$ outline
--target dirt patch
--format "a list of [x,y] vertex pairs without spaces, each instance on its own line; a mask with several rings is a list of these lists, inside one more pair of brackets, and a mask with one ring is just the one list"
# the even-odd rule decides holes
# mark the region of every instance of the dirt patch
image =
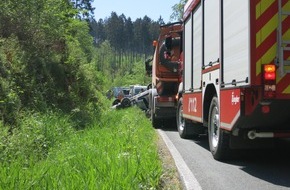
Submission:
[[158,189],[163,190],[182,190],[182,183],[181,183],[179,174],[174,161],[168,149],[161,136],[159,134],[158,137],[158,150],[159,156],[162,161],[163,173],[161,177],[160,188]]

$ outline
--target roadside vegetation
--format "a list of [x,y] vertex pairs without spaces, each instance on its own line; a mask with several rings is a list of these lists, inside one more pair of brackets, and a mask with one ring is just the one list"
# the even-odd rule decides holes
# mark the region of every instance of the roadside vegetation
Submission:
[[[141,111],[134,107],[123,111],[113,110],[108,110],[103,113],[99,121],[94,122],[90,127],[83,131],[63,130],[66,129],[72,129],[69,118],[53,114],[53,115],[48,114],[44,116],[37,115],[33,115],[29,118],[25,119],[26,126],[22,127],[26,129],[17,133],[10,141],[11,147],[6,147],[6,157],[1,154],[1,158],[7,158],[0,163],[0,189],[106,189],[158,189],[162,172],[161,163],[158,154],[156,143],[157,135]],[[33,133],[30,125],[33,125],[38,134]],[[11,158],[7,155],[15,155]],[[1,144],[5,143],[2,138]]]
[[[1,3],[0,10],[0,159],[0,189],[160,189],[161,179],[163,171],[160,157],[157,150],[157,137],[148,120],[142,112],[136,108],[132,108],[125,110],[110,110],[111,102],[105,98],[105,92],[114,86],[121,86],[133,84],[147,85],[151,79],[145,75],[144,64],[145,59],[152,50],[150,45],[148,50],[148,40],[143,51],[133,52],[124,52],[123,48],[115,47],[111,38],[105,38],[97,44],[92,24],[92,17],[93,9],[91,5],[92,0],[83,1],[51,0],[30,0],[20,1],[8,0]],[[147,18],[138,20],[140,27],[148,27],[158,29],[157,22]],[[143,39],[134,39],[138,42],[143,42]],[[142,26],[142,20],[147,22]],[[109,31],[115,31],[112,27]]]

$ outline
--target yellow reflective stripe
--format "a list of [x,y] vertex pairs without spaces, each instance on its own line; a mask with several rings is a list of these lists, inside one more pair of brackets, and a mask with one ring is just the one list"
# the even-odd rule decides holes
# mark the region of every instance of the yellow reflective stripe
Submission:
[[[278,13],[276,13],[256,34],[256,48],[258,48],[267,38],[270,35],[277,30],[278,24]],[[274,43],[272,47],[267,50],[264,54],[256,63],[256,75],[258,76],[261,72],[261,64],[264,64],[269,63],[276,57],[277,49],[277,43]],[[256,9],[256,19],[258,19],[269,7],[276,0],[262,0],[261,2],[257,4]],[[290,39],[290,30],[286,30],[288,31],[284,33],[283,38],[284,39]],[[290,1],[289,1],[283,6],[283,10],[290,10]],[[285,15],[282,19],[284,21],[286,17]]]
[[[256,47],[259,47],[264,40],[274,31],[277,29],[278,25],[278,14],[275,14],[267,23],[265,26],[263,26],[261,30],[257,32],[256,37]],[[262,14],[266,9],[264,9],[264,8],[268,8],[271,4],[271,3],[268,4],[267,0],[265,4],[264,2],[266,1],[261,1],[257,6],[258,6],[260,3],[262,8],[263,6],[263,10],[264,11],[260,13]],[[283,6],[283,10],[290,10],[290,1],[289,1]],[[281,19],[284,20],[285,20],[286,16],[285,16]],[[256,13],[259,12],[256,7]],[[268,1],[271,2],[273,1]],[[261,3],[263,2],[263,4]]]
[[257,31],[256,38],[256,48],[260,46],[262,42],[264,42],[269,35],[277,29],[278,24],[277,22],[278,18],[278,14],[275,14],[267,23],[267,24],[262,27],[262,28],[258,33]]
[[275,0],[261,0],[260,3],[259,2],[256,6],[256,20],[268,9],[271,4],[275,2]]
[[281,93],[285,94],[289,94],[290,92],[290,85]]
[[256,76],[258,76],[261,72],[261,68],[262,70],[261,65],[264,64],[271,63],[276,56],[277,47],[277,43],[276,43],[269,49],[268,50],[268,51],[264,53],[264,55],[257,61],[256,66]]

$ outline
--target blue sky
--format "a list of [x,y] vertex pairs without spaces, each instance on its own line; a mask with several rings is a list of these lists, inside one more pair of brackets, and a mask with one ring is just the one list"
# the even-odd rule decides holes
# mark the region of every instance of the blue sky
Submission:
[[169,20],[172,13],[172,6],[180,2],[178,1],[180,0],[94,0],[93,5],[95,8],[95,19],[98,21],[100,18],[105,19],[106,17],[110,17],[111,13],[111,12],[115,11],[120,16],[123,12],[126,17],[126,18],[131,17],[132,21],[134,21],[138,18],[142,18],[146,15],[150,18],[156,22],[161,15],[164,20],[166,24]]

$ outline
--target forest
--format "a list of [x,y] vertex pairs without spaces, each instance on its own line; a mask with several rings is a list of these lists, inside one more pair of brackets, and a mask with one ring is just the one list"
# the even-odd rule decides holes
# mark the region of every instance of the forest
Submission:
[[17,114],[23,110],[28,109],[40,111],[50,109],[59,109],[68,113],[77,108],[86,110],[89,102],[97,102],[97,92],[102,92],[106,86],[106,79],[111,83],[119,76],[123,76],[127,74],[132,74],[137,62],[141,62],[153,53],[152,41],[158,37],[159,24],[163,24],[162,18],[158,21],[153,21],[148,16],[132,21],[123,14],[119,16],[113,12],[110,17],[96,22],[93,18],[93,9],[90,1],[45,0],[27,1],[9,1],[3,2],[0,8],[0,90],[0,116],[4,125],[17,126]]
[[[124,14],[118,15],[114,12],[112,12],[109,18],[101,19],[97,22],[94,20],[89,20],[90,32],[95,42],[93,43],[97,50],[97,56],[96,60],[98,68],[98,70],[104,73],[109,72],[116,79],[116,75],[123,76],[126,74],[132,74],[134,66],[136,68],[136,63],[142,61],[144,62],[148,57],[152,57],[154,49],[152,45],[154,40],[158,39],[159,26],[165,23],[161,17],[160,17],[158,21],[154,21],[147,16],[132,21],[130,17],[127,18]],[[107,53],[111,52],[111,54]]]
[[[102,118],[108,111],[109,102],[104,95],[107,90],[114,86],[142,83],[146,85],[150,82],[150,78],[145,75],[144,61],[153,55],[152,41],[157,39],[160,25],[164,23],[161,17],[158,21],[153,21],[147,15],[134,21],[124,15],[118,15],[114,12],[107,18],[95,21],[93,16],[94,10],[92,6],[92,0],[3,0],[0,7],[0,153],[0,179],[15,172],[17,183],[23,183],[18,180],[19,174],[19,168],[29,168],[48,158],[54,149],[58,149],[62,142],[77,134],[77,132],[103,123]],[[0,189],[11,183],[14,187],[14,181],[4,182],[0,180]],[[17,165],[15,170],[12,166],[12,163]],[[28,186],[18,186],[23,188]]]

